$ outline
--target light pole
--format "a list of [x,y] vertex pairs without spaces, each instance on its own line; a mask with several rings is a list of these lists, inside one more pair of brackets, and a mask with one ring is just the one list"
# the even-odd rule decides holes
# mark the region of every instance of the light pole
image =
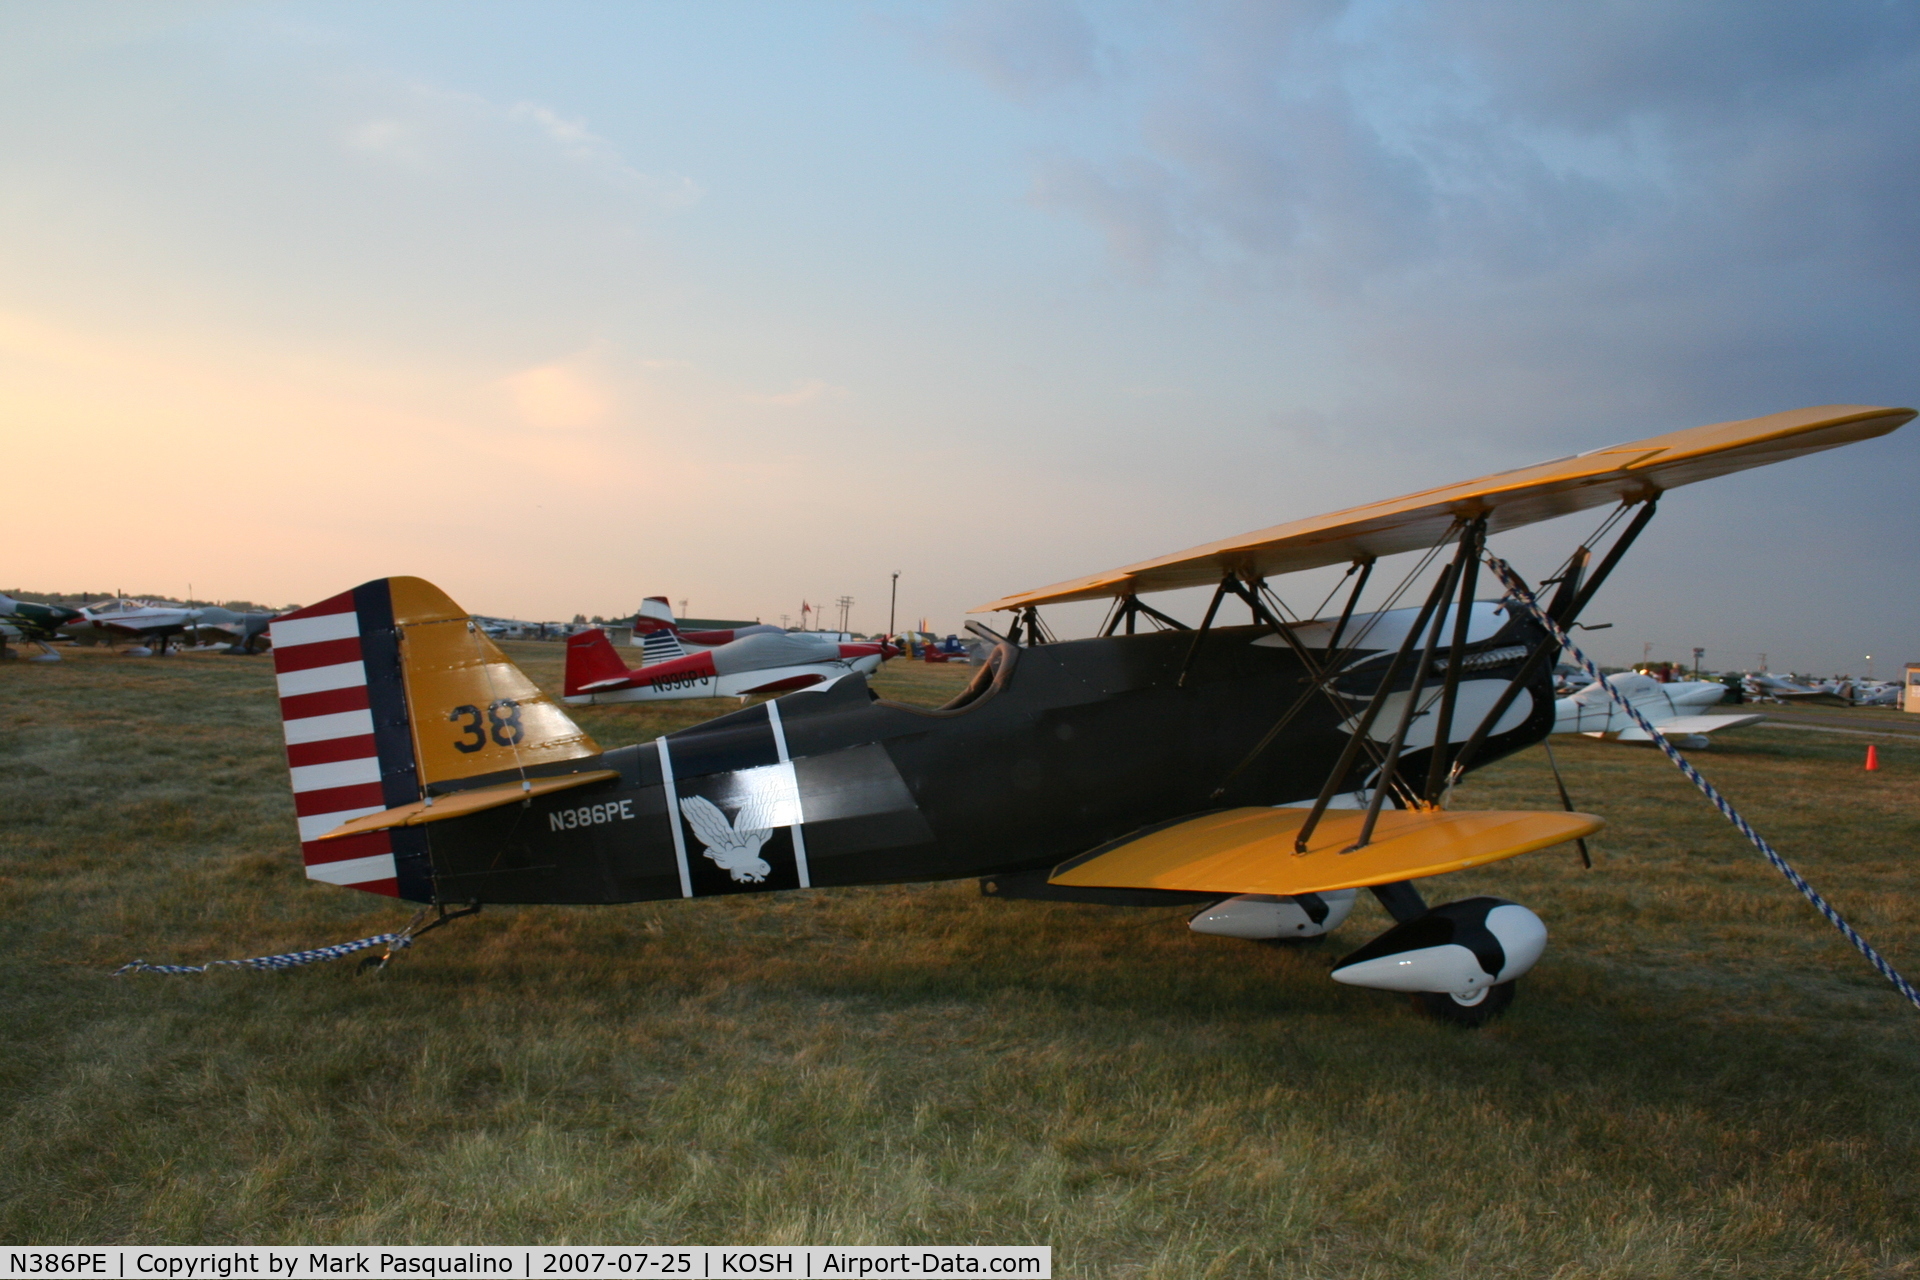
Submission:
[[900,572],[895,570],[891,576],[891,581],[888,634],[890,638],[896,634],[895,625],[895,619],[897,600],[897,585]]

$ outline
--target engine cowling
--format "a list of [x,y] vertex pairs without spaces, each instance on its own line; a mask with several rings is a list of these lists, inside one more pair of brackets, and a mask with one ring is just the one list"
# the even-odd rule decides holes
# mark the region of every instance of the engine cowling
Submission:
[[1536,914],[1521,905],[1493,897],[1476,897],[1435,907],[1422,916],[1399,924],[1341,960],[1330,973],[1340,983],[1393,991],[1447,993],[1466,1000],[1492,986],[1515,979],[1529,970],[1542,954],[1547,938],[1546,927]]
[[1347,889],[1296,897],[1265,895],[1241,895],[1221,901],[1201,910],[1190,919],[1189,928],[1199,933],[1253,940],[1300,939],[1319,937],[1340,926],[1351,913],[1357,890]]

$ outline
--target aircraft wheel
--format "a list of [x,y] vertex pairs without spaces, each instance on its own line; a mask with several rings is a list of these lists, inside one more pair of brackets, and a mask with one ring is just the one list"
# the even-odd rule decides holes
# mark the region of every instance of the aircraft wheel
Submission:
[[1417,1012],[1429,1018],[1467,1028],[1476,1028],[1486,1025],[1501,1016],[1513,1002],[1515,982],[1511,980],[1482,989],[1470,1004],[1449,993],[1414,993],[1413,1003]]

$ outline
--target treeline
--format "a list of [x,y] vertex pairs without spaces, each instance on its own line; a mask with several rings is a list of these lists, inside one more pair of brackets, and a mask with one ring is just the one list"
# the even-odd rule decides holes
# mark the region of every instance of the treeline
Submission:
[[[34,591],[16,588],[0,589],[0,593],[22,600],[62,605],[75,608],[121,598],[119,594],[101,591],[76,593]],[[195,599],[192,603],[194,607],[216,606],[237,612],[261,612],[278,613],[301,607],[296,604],[263,604],[247,600],[212,601]],[[125,593],[126,598],[151,602],[178,605],[184,603],[168,595],[135,593]]]

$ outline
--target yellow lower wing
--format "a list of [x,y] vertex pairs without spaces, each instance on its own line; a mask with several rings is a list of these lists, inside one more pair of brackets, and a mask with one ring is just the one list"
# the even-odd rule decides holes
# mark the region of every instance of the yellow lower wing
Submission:
[[1303,808],[1240,808],[1199,816],[1089,853],[1056,869],[1049,883],[1068,886],[1138,888],[1233,894],[1293,895],[1369,886],[1445,873],[1511,857],[1591,834],[1604,826],[1602,818],[1582,813],[1474,811],[1384,811],[1369,846],[1344,854],[1357,838],[1365,814],[1355,811],[1325,812],[1304,855],[1296,855],[1293,843],[1310,810]]
[[619,770],[599,769],[564,775],[511,782],[438,796],[431,804],[417,802],[352,819],[320,836],[319,840],[332,840],[386,828],[417,825],[459,817],[552,793],[618,777]]

